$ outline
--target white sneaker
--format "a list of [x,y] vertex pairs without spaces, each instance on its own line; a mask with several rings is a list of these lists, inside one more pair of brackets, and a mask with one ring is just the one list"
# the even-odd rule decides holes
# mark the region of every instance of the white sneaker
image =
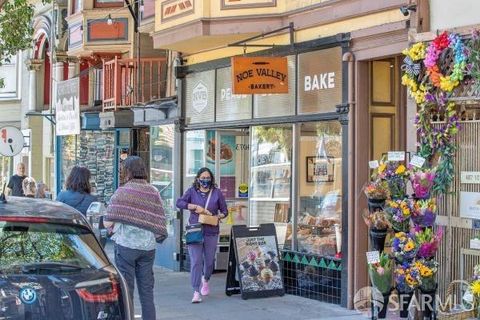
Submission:
[[202,302],[201,296],[199,292],[195,291],[192,299],[192,303],[198,303]]
[[201,291],[200,291],[202,296],[208,296],[210,291],[209,288],[208,282],[204,279],[202,279],[202,284]]

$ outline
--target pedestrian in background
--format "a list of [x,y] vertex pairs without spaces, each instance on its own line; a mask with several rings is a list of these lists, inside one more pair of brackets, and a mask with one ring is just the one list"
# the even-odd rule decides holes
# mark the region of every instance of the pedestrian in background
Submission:
[[[210,169],[206,168],[201,168],[197,173],[196,177],[191,187],[186,191],[182,197],[177,200],[176,205],[179,209],[190,210],[189,225],[199,223],[199,215],[204,214],[210,214],[221,219],[225,218],[228,214],[227,204],[221,191],[216,185],[214,176]],[[203,243],[193,244],[188,244],[188,248],[191,264],[191,284],[194,292],[192,300],[192,304],[202,302],[201,295],[208,296],[210,291],[208,282],[213,272],[215,257],[219,235],[219,228],[218,223],[216,226],[203,224]]]
[[27,197],[34,198],[37,190],[36,186],[36,182],[33,177],[27,177],[22,181],[22,185],[24,196]]
[[153,265],[155,257],[156,242],[161,242],[167,237],[166,220],[161,197],[157,189],[148,183],[146,166],[141,158],[137,156],[129,156],[123,161],[122,168],[125,174],[126,183],[117,189],[111,198],[104,219],[104,227],[114,229],[112,238],[115,242],[115,264],[124,277],[128,287],[132,302],[136,279],[142,310],[142,320],[156,320],[156,315],[154,301],[154,282]]
[[91,174],[89,170],[85,167],[78,166],[74,166],[71,171],[66,181],[66,190],[59,193],[56,199],[58,201],[66,204],[74,208],[80,212],[84,215],[86,215],[87,210],[91,203],[98,200],[96,196],[91,195],[91,189],[90,180]]
[[41,181],[40,180],[37,184],[36,192],[35,194],[35,198],[40,198],[42,199],[47,198],[46,195],[46,184]]
[[7,186],[9,188],[11,196],[17,196],[21,197],[24,196],[23,187],[23,181],[26,177],[25,172],[25,166],[23,163],[19,163],[17,166],[16,170],[16,174],[11,177]]

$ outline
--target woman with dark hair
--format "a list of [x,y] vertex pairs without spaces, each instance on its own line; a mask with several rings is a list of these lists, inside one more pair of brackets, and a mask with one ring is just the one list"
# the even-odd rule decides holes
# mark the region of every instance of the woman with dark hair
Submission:
[[134,284],[136,279],[142,310],[142,320],[156,320],[154,300],[154,284],[153,265],[155,258],[156,243],[161,242],[167,237],[166,220],[161,198],[158,190],[147,182],[147,172],[145,164],[139,156],[129,156],[121,164],[125,174],[126,183],[118,189],[111,198],[104,219],[104,224],[107,229],[113,227],[113,239],[115,243],[115,263],[125,279],[128,287],[131,300],[133,301]]
[[[189,225],[199,223],[199,217],[203,214],[212,215],[219,219],[225,218],[228,214],[227,204],[221,191],[216,185],[214,176],[210,169],[205,167],[199,170],[191,187],[186,191],[182,197],[177,200],[176,205],[179,209],[190,210]],[[203,224],[203,243],[199,244],[189,244],[188,248],[191,264],[191,284],[194,292],[193,296],[192,303],[198,303],[202,301],[201,295],[206,296],[210,293],[208,282],[213,272],[215,256],[218,242],[219,232],[219,228],[218,223],[216,226]]]
[[66,190],[59,193],[56,199],[58,201],[66,204],[74,208],[79,211],[83,214],[86,215],[87,210],[91,203],[97,201],[97,197],[90,194],[91,192],[90,179],[91,175],[90,171],[86,167],[78,166],[74,166],[71,171],[67,179],[65,184]]

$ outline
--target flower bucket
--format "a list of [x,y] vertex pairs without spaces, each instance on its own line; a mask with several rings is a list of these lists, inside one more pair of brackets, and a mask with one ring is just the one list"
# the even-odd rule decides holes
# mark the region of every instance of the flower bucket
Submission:
[[387,230],[383,230],[371,229],[370,230],[369,232],[373,250],[380,251],[378,252],[383,252],[385,243],[385,241],[387,234]]
[[400,313],[400,318],[408,318],[408,311],[410,303],[412,299],[414,293],[413,291],[407,292],[403,292],[399,291],[398,293],[399,297]]
[[388,309],[389,299],[391,292],[391,291],[387,293],[382,293],[383,297],[383,303],[382,307],[379,311],[378,316],[379,319],[384,319],[386,318],[386,314]]
[[378,199],[368,198],[368,208],[370,212],[381,211],[382,211],[385,205],[385,203],[386,199]]
[[436,295],[436,290],[429,291],[425,291],[420,288],[420,292],[419,301],[423,315],[423,319],[433,319],[434,314],[436,307],[436,303],[435,299]]

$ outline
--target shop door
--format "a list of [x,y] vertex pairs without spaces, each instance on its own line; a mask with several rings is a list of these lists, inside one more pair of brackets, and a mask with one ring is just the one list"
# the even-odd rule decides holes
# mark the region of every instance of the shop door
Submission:
[[243,225],[247,224],[248,210],[249,180],[249,150],[250,150],[248,129],[237,129],[235,130],[220,130],[207,132],[207,139],[206,158],[207,166],[215,165],[213,169],[215,173],[216,181],[226,199],[230,217],[224,220],[220,225],[220,239],[217,253],[215,270],[227,270],[229,238],[232,224],[236,224]]

